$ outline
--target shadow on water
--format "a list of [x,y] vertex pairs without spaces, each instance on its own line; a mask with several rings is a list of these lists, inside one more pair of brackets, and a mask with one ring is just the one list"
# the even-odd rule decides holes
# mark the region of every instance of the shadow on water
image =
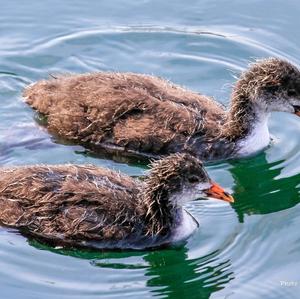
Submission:
[[[96,267],[113,269],[118,270],[137,270],[144,269],[145,276],[147,280],[146,284],[154,295],[163,298],[190,298],[205,299],[209,298],[213,293],[225,288],[226,284],[235,278],[231,268],[231,263],[229,259],[222,261],[217,257],[218,253],[217,251],[205,256],[194,259],[188,259],[188,248],[182,247],[159,250],[147,251],[103,251],[76,249],[55,248],[33,239],[29,239],[29,244],[39,250],[45,250],[62,255],[83,259],[90,260],[90,264]],[[141,258],[144,262],[135,262],[129,263],[127,258]]]
[[282,163],[284,161],[279,161],[268,163],[264,152],[254,157],[229,162],[232,166],[230,170],[235,182],[234,195],[236,202],[232,205],[238,215],[240,222],[243,222],[244,215],[259,214],[266,214],[288,209],[297,205],[300,201],[299,187],[300,181],[300,174],[288,177],[279,177],[283,168]]

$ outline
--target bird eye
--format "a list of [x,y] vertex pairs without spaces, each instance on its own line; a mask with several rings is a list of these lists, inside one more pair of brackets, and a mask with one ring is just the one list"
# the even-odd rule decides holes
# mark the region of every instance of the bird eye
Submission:
[[198,183],[199,182],[199,178],[196,176],[190,176],[188,179],[189,182],[192,183]]
[[287,93],[289,97],[290,96],[296,96],[297,94],[296,90],[294,89],[289,89]]

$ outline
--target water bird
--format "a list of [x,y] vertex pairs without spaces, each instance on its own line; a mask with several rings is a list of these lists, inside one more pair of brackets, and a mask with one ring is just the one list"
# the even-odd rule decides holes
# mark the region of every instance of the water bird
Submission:
[[268,127],[268,119],[271,112],[276,111],[288,112],[300,116],[300,73],[297,67],[286,61],[278,58],[268,58],[251,63],[248,69],[242,73],[232,89],[231,102],[227,109],[210,97],[190,91],[158,77],[132,73],[97,72],[85,74],[59,75],[52,79],[40,81],[27,87],[24,92],[25,101],[47,118],[47,127],[51,133],[93,149],[122,155],[155,158],[172,153],[188,152],[205,161],[247,156],[265,148],[271,142]]
[[135,249],[141,249],[178,243],[188,238],[198,226],[197,221],[181,206],[187,201],[201,197],[205,198],[212,197],[233,203],[233,197],[210,179],[201,162],[196,158],[188,154],[183,153],[171,155],[152,163],[152,169],[143,181],[111,170],[90,165],[46,165],[0,168],[0,223],[7,226],[17,228],[24,233],[55,245],[118,249],[122,248]]

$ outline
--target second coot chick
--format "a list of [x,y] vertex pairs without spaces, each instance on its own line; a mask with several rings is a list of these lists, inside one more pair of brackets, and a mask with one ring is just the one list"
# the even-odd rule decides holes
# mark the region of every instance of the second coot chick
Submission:
[[188,154],[174,154],[152,164],[152,169],[144,181],[139,180],[104,168],[84,165],[31,166],[0,169],[0,222],[4,225],[17,228],[26,233],[57,245],[65,245],[85,247],[118,249],[122,248],[141,249],[166,245],[182,241],[189,237],[198,225],[196,220],[181,207],[185,202],[202,197],[213,197],[233,203],[233,198],[220,187],[211,181],[201,162],[196,158]]

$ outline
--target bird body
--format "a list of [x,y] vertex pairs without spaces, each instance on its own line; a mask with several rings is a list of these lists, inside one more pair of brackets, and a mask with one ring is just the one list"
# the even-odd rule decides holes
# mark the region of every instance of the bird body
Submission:
[[225,109],[211,98],[187,91],[162,79],[150,76],[130,73],[94,73],[79,75],[58,77],[49,81],[42,81],[28,88],[25,93],[26,100],[29,104],[47,117],[47,125],[50,131],[66,139],[81,143],[88,144],[95,148],[117,151],[126,151],[130,153],[152,157],[182,151],[189,136],[204,129],[206,133],[212,135],[216,134],[215,122],[223,122]]
[[178,152],[188,152],[204,160],[215,160],[248,155],[267,147],[270,141],[267,120],[271,111],[282,111],[300,114],[300,73],[296,67],[280,59],[270,58],[256,63],[243,73],[233,88],[230,105],[227,110],[212,98],[189,91],[160,78],[146,75],[130,73],[116,73],[102,72],[78,75],[59,76],[54,79],[40,81],[28,87],[24,93],[26,102],[47,117],[47,127],[53,134],[96,150],[146,157],[157,157]]
[[[208,192],[212,185],[198,160],[188,155],[173,155],[156,163],[144,182],[110,170],[90,165],[46,165],[5,168],[0,169],[0,223],[11,227],[15,227],[28,234],[54,244],[100,248],[125,248],[138,249],[161,246],[184,240],[197,228],[197,222],[181,207],[184,199],[190,200],[199,197],[204,189]],[[229,201],[233,199],[228,195],[215,192],[215,196]],[[192,184],[188,181],[192,176]]]

